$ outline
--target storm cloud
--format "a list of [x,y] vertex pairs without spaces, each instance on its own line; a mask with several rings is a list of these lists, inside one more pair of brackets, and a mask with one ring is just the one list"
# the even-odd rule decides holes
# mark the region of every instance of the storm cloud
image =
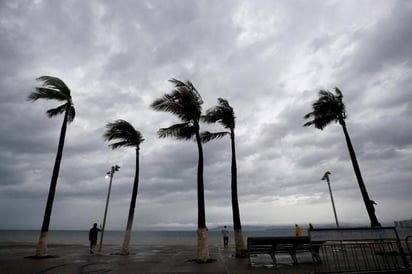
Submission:
[[[321,224],[334,222],[327,184],[320,179],[327,170],[331,172],[331,184],[340,222],[370,224],[357,184],[341,127],[333,123],[322,131],[303,127],[305,114],[309,112],[319,90],[339,87],[343,93],[348,116],[347,124],[369,195],[377,202],[376,215],[382,223],[411,218],[412,100],[412,3],[408,1],[265,1],[204,0],[138,1],[95,1],[8,0],[0,2],[0,209],[1,229],[39,229],[41,224],[63,117],[48,118],[44,112],[58,103],[48,101],[28,102],[26,98],[40,82],[36,82],[37,76],[48,75],[61,78],[71,89],[77,116],[68,128],[50,229],[86,229],[93,221],[101,222],[109,181],[103,177],[113,164],[122,166],[114,176],[107,225],[108,229],[124,229],[126,221],[135,167],[135,150],[128,147],[112,151],[102,137],[106,123],[120,118],[129,121],[144,137],[140,152],[140,181],[134,228],[195,228],[197,220],[196,186],[197,148],[194,142],[158,138],[157,129],[179,122],[172,115],[153,111],[149,106],[155,99],[172,90],[170,79],[190,80],[202,95],[204,111],[216,105],[219,97],[227,99],[235,110],[239,201],[242,224]],[[230,195],[230,141],[224,138],[204,145],[206,218],[209,227],[231,224],[232,217]],[[221,130],[218,125],[202,125],[204,130]]]

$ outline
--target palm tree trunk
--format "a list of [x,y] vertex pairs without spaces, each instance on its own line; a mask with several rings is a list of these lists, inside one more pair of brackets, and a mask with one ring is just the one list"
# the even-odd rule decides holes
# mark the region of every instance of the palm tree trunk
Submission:
[[245,249],[241,224],[238,199],[237,182],[237,170],[236,157],[235,142],[235,138],[233,130],[231,130],[231,135],[230,133],[231,141],[232,158],[231,165],[231,189],[232,205],[233,219],[235,242],[235,248],[236,252],[235,256],[240,257],[243,255],[241,251]]
[[67,126],[68,115],[70,108],[70,104],[67,104],[61,129],[57,152],[54,166],[48,196],[42,225],[38,243],[35,255],[37,257],[42,257],[47,256],[47,238],[52,210],[55,194],[57,182],[63,151]]
[[196,134],[196,138],[198,149],[199,157],[198,161],[197,180],[197,189],[198,211],[198,228],[197,233],[198,237],[197,246],[197,260],[201,262],[205,262],[209,260],[209,254],[207,238],[207,231],[205,213],[204,189],[203,172],[203,151],[199,131],[199,127],[197,124]]
[[137,147],[136,150],[136,162],[135,177],[134,181],[132,194],[128,218],[125,235],[123,244],[121,254],[126,255],[130,254],[129,253],[130,241],[134,215],[137,196],[138,191],[139,177],[139,147]]
[[344,122],[343,118],[339,121],[343,129],[350,156],[361,193],[368,213],[371,222],[371,226],[374,227],[381,226],[379,222],[376,217],[374,207],[370,199],[361,175],[361,173],[357,160],[356,155],[349,136],[348,129],[347,131],[345,120]]

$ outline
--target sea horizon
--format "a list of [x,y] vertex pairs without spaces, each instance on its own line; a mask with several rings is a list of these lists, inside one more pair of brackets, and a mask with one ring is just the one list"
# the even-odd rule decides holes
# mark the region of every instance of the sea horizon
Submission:
[[[196,230],[132,230],[130,245],[195,245],[197,240],[197,235]],[[88,245],[88,229],[82,230],[50,230],[48,234],[48,244],[79,245]],[[38,238],[40,234],[40,230],[14,230],[0,229],[0,244],[4,245],[11,244],[25,244],[32,245],[37,244]],[[248,237],[264,237],[287,236],[295,236],[295,228],[290,226],[286,227],[281,226],[277,227],[272,227],[265,229],[242,229],[245,242]],[[124,237],[124,230],[104,230],[103,245],[121,245]],[[218,228],[208,230],[208,245],[221,245],[223,242],[221,232]],[[396,228],[401,242],[407,236],[412,235],[412,228]],[[233,231],[230,231],[230,238],[229,245],[234,244],[234,239]],[[302,228],[303,236],[307,235],[307,228]],[[101,233],[99,233],[98,243],[99,242]]]
[[[130,245],[194,245],[197,240],[197,235],[196,230],[132,230]],[[88,230],[50,230],[48,234],[48,244],[61,244],[84,245],[88,245]],[[0,244],[36,244],[40,234],[40,230],[0,230]],[[288,229],[279,229],[272,231],[261,230],[243,231],[245,240],[251,236],[294,236],[294,229],[290,228]],[[110,245],[118,245],[122,244],[125,230],[104,230],[103,244]],[[208,233],[208,244],[215,245],[222,243],[221,232],[217,230],[210,230]],[[233,233],[230,233],[230,239],[233,244]],[[99,243],[101,233],[99,233],[98,241]]]

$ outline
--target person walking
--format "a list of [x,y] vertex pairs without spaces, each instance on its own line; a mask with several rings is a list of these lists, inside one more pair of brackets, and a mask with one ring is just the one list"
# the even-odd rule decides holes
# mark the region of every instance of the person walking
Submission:
[[295,224],[295,231],[296,237],[300,237],[302,235],[302,231],[299,225],[297,224]]
[[221,232],[223,237],[224,247],[226,248],[228,247],[229,237],[229,232],[227,228],[227,226],[224,226]]
[[97,244],[98,232],[101,231],[101,224],[99,229],[97,226],[97,223],[94,223],[92,228],[89,231],[90,250],[90,254],[94,254],[95,250]]

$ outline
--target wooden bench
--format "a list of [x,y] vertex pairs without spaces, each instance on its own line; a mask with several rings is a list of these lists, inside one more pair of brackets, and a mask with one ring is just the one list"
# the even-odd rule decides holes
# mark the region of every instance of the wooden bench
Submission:
[[247,241],[247,249],[249,261],[249,265],[251,265],[250,256],[256,254],[269,254],[272,260],[275,265],[277,264],[276,255],[278,253],[288,253],[291,257],[294,264],[298,264],[298,260],[296,254],[299,252],[310,252],[315,260],[320,263],[319,250],[319,245],[312,244],[309,238],[310,237],[302,236],[300,237],[249,237]]

